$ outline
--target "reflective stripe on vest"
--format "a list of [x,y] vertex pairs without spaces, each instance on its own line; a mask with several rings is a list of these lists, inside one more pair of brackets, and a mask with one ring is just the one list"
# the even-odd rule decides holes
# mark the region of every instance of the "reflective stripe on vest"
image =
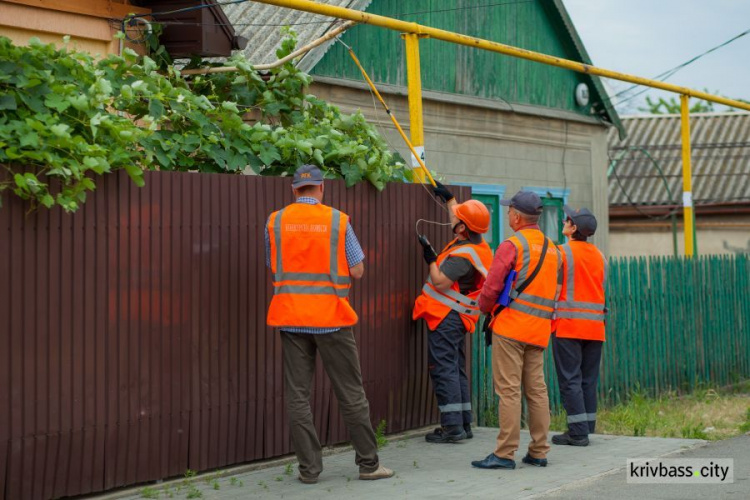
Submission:
[[[598,321],[605,321],[605,308],[604,304],[580,301],[573,300],[575,296],[575,265],[572,249],[568,243],[561,246],[565,253],[567,262],[566,269],[567,280],[566,289],[566,296],[567,300],[558,303],[557,307],[564,310],[558,310],[555,315],[558,319],[582,319]],[[606,287],[608,263],[602,253],[602,257],[604,264],[604,269],[603,286]],[[570,311],[565,309],[582,309],[585,311]]]
[[[479,304],[477,301],[452,289],[450,289],[443,291],[438,291],[438,292],[451,298],[458,302],[470,307],[475,307]],[[426,284],[422,288],[428,288],[434,289],[434,283],[429,276]],[[433,286],[429,287],[428,284]]]
[[[274,231],[276,246],[276,272],[274,276],[274,295],[283,293],[305,295],[315,294],[328,295],[336,295],[340,297],[348,297],[350,287],[337,288],[333,285],[350,285],[351,281],[350,276],[339,276],[338,271],[338,247],[340,239],[340,211],[332,209],[331,235],[330,242],[330,274],[318,273],[307,273],[283,272],[281,225],[282,216],[285,209],[280,209],[277,214],[274,225]],[[297,285],[291,284],[277,285],[279,283],[289,281],[322,282],[315,285]]]
[[281,285],[276,287],[275,288],[275,294],[281,294],[286,293],[286,294],[309,295],[336,295],[340,297],[347,297],[349,293],[349,288],[335,288],[331,286],[319,285]]
[[605,312],[591,312],[577,311],[559,310],[555,313],[555,317],[559,319],[581,319],[597,321],[605,321]]
[[488,271],[483,264],[478,254],[474,248],[462,246],[460,246],[451,250],[448,254],[448,256],[456,256],[461,255],[468,256],[474,267],[482,276],[486,278]]
[[[459,313],[478,317],[480,313],[477,301],[452,289],[441,291],[435,288],[431,277],[428,277],[427,281],[422,290],[426,295],[444,305]],[[469,259],[475,269],[479,272],[486,278],[487,270],[475,249],[467,246],[459,246],[449,250],[445,257],[446,259],[450,256],[460,256]]]
[[517,301],[512,301],[508,307],[510,309],[517,310],[524,313],[541,318],[546,319],[552,319],[553,315],[553,311],[547,311],[543,310],[521,303]]
[[[527,279],[529,273],[530,257],[530,247],[528,241],[522,233],[518,232],[516,236],[521,244],[523,255],[523,263],[515,284],[509,295],[512,300],[511,305],[518,299],[537,305],[548,307],[554,310],[555,306],[554,300],[549,299],[532,295],[525,292],[518,293],[514,287],[521,284]],[[517,307],[516,309],[526,313],[528,311]],[[547,317],[546,315],[532,314],[539,317]],[[550,245],[550,248],[554,248],[554,245]],[[530,310],[533,308],[526,307]],[[532,309],[538,311],[538,309]],[[558,256],[559,259],[559,251]]]
[[[422,290],[426,295],[440,303],[462,314],[473,315],[479,315],[479,309],[476,307],[470,307],[448,297],[428,284],[425,284]],[[469,297],[461,296],[467,299]]]

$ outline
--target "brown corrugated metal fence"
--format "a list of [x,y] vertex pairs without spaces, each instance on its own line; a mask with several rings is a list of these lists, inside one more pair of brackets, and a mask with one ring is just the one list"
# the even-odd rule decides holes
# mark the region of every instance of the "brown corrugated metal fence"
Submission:
[[[188,469],[203,470],[285,454],[291,451],[282,400],[280,341],[264,324],[271,288],[264,262],[263,228],[268,213],[292,201],[289,179],[242,176],[148,172],[145,187],[138,189],[122,174],[107,176],[75,216],[43,209],[28,214],[28,205],[6,195],[0,214],[0,485],[3,498],[50,498],[94,492],[182,474]],[[365,278],[355,283],[351,299],[361,318],[356,332],[373,423],[385,418],[389,433],[435,423],[437,414],[428,378],[424,326],[411,321],[411,307],[427,273],[413,230],[417,218],[446,221],[447,216],[419,185],[391,185],[381,194],[365,183],[346,190],[341,180],[326,184],[326,202],[348,213],[367,256]],[[329,444],[346,441],[346,431],[328,380],[318,365],[312,407],[322,442]],[[448,229],[426,231],[435,245],[447,241]],[[469,197],[469,188],[456,188],[461,198]]]

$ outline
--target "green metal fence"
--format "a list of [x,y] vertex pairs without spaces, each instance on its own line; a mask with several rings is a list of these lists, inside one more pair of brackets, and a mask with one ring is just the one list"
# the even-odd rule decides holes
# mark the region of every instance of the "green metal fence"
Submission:
[[[706,256],[691,259],[670,257],[660,258],[631,258],[611,259],[607,296],[609,311],[599,386],[600,404],[609,405],[622,401],[637,387],[655,395],[674,390],[688,392],[700,384],[727,385],[750,377],[750,255]],[[472,341],[472,394],[479,425],[497,425],[497,397],[493,390],[490,348],[485,348],[482,335],[474,335]],[[550,404],[553,413],[562,411],[551,349],[547,349],[545,356],[545,377],[549,388]]]

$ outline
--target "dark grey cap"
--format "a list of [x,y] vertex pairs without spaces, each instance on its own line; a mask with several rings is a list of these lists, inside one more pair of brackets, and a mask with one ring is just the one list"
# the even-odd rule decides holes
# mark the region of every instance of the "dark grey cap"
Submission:
[[323,183],[323,175],[319,168],[314,165],[306,164],[299,167],[294,173],[292,187],[295,188],[312,185],[319,185]]
[[528,191],[519,191],[509,200],[501,200],[499,205],[512,207],[521,212],[528,215],[538,215],[542,213],[542,202],[540,197],[536,193]]
[[597,228],[597,221],[594,215],[586,208],[582,208],[575,210],[567,205],[564,208],[565,214],[570,218],[577,229],[583,236],[588,237],[594,235]]

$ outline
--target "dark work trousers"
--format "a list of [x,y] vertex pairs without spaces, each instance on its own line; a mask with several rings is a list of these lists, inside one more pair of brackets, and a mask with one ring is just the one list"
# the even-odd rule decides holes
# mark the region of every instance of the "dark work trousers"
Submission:
[[553,336],[553,351],[561,398],[566,411],[569,435],[577,437],[582,437],[595,432],[597,401],[597,386],[603,342],[601,341],[560,338]]
[[355,461],[361,473],[375,472],[379,466],[376,437],[371,425],[369,405],[364,391],[356,342],[351,328],[343,328],[337,332],[322,334],[294,333],[281,331],[283,351],[284,397],[290,426],[292,443],[299,462],[299,473],[308,478],[318,477],[322,470],[322,450],[315,428],[310,405],[311,387],[315,370],[316,351],[320,353],[323,366],[330,379],[342,416],[347,427],[356,456]]
[[435,331],[430,331],[428,337],[428,356],[429,370],[440,412],[442,426],[468,424],[472,423],[471,398],[466,372],[465,341],[466,330],[458,313],[452,310],[439,325]]

